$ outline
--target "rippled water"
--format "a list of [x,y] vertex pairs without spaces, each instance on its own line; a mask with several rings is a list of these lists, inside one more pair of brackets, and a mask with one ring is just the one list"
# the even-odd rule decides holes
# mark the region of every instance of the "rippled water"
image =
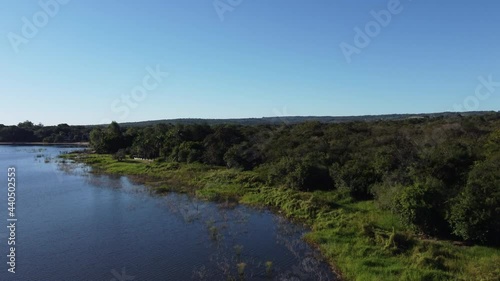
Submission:
[[[61,160],[56,155],[75,149],[68,147],[40,146],[0,146],[0,179],[0,219],[6,227],[0,227],[0,241],[1,259],[0,280],[111,280],[115,281],[162,280],[227,280],[231,277],[237,280],[336,280],[326,263],[320,261],[318,253],[300,239],[305,229],[265,210],[257,210],[242,205],[230,206],[200,201],[181,194],[158,195],[125,177],[102,176],[89,173],[90,168]],[[16,274],[7,272],[7,169],[15,165],[17,172],[17,225]]]

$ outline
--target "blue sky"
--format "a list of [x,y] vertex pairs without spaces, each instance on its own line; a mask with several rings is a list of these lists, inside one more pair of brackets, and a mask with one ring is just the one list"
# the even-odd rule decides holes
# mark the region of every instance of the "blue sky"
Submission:
[[[93,124],[115,120],[120,122],[175,118],[224,118],[293,115],[354,115],[400,113],[436,112],[452,110],[500,110],[500,2],[492,0],[472,1],[400,0],[396,14],[388,8],[394,0],[355,1],[349,0],[241,0],[217,0],[219,12],[215,8],[213,0],[149,0],[139,1],[97,0],[64,0],[19,1],[1,0],[0,19],[0,124],[16,124],[27,119],[49,125],[62,123],[77,124]],[[387,11],[392,18],[371,31],[370,44],[357,48],[355,27],[363,30],[375,19],[371,12]],[[340,46],[343,42],[359,50],[347,60]],[[157,68],[161,73],[156,81],[149,73]],[[482,87],[479,77],[492,82]],[[52,3],[46,11],[40,3]],[[35,26],[35,33],[24,25]],[[475,93],[480,86],[481,100]]]

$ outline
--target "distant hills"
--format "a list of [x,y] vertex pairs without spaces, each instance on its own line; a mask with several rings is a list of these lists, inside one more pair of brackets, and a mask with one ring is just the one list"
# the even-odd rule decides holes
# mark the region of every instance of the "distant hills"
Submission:
[[252,125],[264,125],[269,124],[273,125],[280,124],[294,124],[309,121],[317,121],[323,123],[339,123],[360,121],[369,122],[377,121],[398,120],[421,118],[457,117],[465,116],[491,114],[496,114],[499,112],[493,111],[476,111],[472,112],[452,112],[432,113],[410,114],[397,114],[375,115],[353,116],[283,116],[255,118],[212,119],[192,118],[169,119],[134,122],[119,123],[121,126],[128,127],[140,127],[154,125],[162,123],[179,124],[206,124],[210,125],[225,124]]

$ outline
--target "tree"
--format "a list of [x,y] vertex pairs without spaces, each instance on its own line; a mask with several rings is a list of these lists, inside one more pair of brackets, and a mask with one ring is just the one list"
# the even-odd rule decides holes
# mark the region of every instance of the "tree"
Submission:
[[451,213],[449,217],[449,221],[453,229],[453,233],[466,240],[468,240],[499,245],[500,239],[500,155],[476,164],[470,173],[467,184],[463,191],[457,196],[451,208]]
[[37,140],[32,130],[27,128],[17,127],[19,126],[9,126],[0,129],[0,141],[7,142],[30,142],[35,141]]
[[202,157],[202,152],[203,147],[201,143],[199,142],[194,142],[188,141],[190,142],[184,142],[175,148],[172,154],[171,158],[175,161],[180,162],[185,162],[190,163],[200,161]]
[[284,156],[279,162],[272,164],[269,170],[268,181],[273,184],[281,184],[286,186],[286,187],[301,191],[326,190],[330,190],[334,188],[333,182],[326,167],[313,164],[309,161],[303,161]]
[[94,128],[90,133],[90,144],[92,148],[97,152],[95,153],[105,153],[107,152],[107,148],[105,140],[105,134],[101,128]]
[[222,125],[216,127],[213,133],[207,136],[204,140],[204,145],[205,149],[204,154],[204,161],[209,164],[217,165],[221,166],[224,165],[224,156],[227,151],[230,147],[243,141],[243,137],[238,127],[230,125]]
[[124,160],[126,157],[126,151],[123,149],[119,149],[114,155],[113,153],[113,158],[118,161],[120,162]]
[[229,149],[227,151],[224,155],[224,161],[228,168],[234,168],[246,170],[251,170],[261,162],[261,153],[255,146],[251,146],[248,142],[242,142],[242,143],[234,145]]
[[104,133],[104,140],[106,149],[106,153],[114,153],[118,151],[119,149],[124,148],[123,141],[123,135],[120,127],[118,123],[114,121],[106,128],[106,129]]
[[417,163],[417,173],[421,176],[431,175],[436,178],[443,181],[450,190],[455,190],[464,185],[467,179],[467,174],[475,159],[470,148],[459,140],[451,140],[449,141],[445,141],[431,149],[428,149],[425,154],[422,155],[422,161]]
[[373,196],[371,191],[371,187],[376,183],[380,181],[381,177],[377,174],[375,169],[371,165],[369,161],[364,159],[361,157],[357,157],[353,159],[346,162],[344,166],[341,167],[338,176],[338,180],[339,184],[343,186],[348,188],[352,197],[359,200],[371,199]]
[[91,145],[97,153],[116,153],[119,149],[126,148],[127,144],[124,139],[120,126],[114,121],[105,129],[98,127],[93,129],[90,134],[90,143]]
[[496,154],[500,154],[500,130],[497,130],[495,131],[489,135],[487,141],[485,145],[485,152],[487,156],[493,155]]
[[424,180],[417,182],[414,184],[402,189],[396,196],[393,209],[400,217],[403,223],[411,225],[416,229],[421,232],[434,235],[439,234],[446,233],[447,224],[444,218],[444,194],[442,193],[445,189],[442,182],[432,177],[429,177]]
[[34,127],[34,123],[28,120],[25,121],[18,124],[19,129],[20,128],[27,129],[32,129]]

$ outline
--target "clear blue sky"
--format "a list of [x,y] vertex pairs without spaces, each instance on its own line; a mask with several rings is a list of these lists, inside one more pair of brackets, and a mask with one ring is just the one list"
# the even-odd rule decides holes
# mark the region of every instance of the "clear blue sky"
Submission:
[[[343,42],[354,46],[355,26],[363,29],[373,18],[370,11],[386,10],[390,0],[357,1],[347,0],[243,0],[241,4],[224,13],[222,22],[211,0],[154,0],[134,1],[102,0],[72,0],[59,8],[44,26],[43,10],[38,1],[21,1],[1,0],[0,19],[0,124],[16,124],[27,119],[49,125],[62,123],[77,124],[91,124],[112,120],[122,122],[184,117],[211,118],[254,117],[288,115],[350,115],[433,112],[453,110],[455,104],[470,103],[465,109],[500,110],[500,88],[497,82],[488,98],[473,100],[480,76],[500,82],[500,1],[447,0],[401,0],[399,13],[371,39],[371,43],[352,56],[349,64],[339,46]],[[170,74],[138,100],[126,103],[120,99],[146,79],[149,86],[156,84],[155,80],[147,79],[147,67],[157,68]],[[40,27],[33,37],[19,43],[19,38],[23,36],[24,16],[33,24],[35,14]],[[17,36],[17,53],[13,46],[12,33]]]

